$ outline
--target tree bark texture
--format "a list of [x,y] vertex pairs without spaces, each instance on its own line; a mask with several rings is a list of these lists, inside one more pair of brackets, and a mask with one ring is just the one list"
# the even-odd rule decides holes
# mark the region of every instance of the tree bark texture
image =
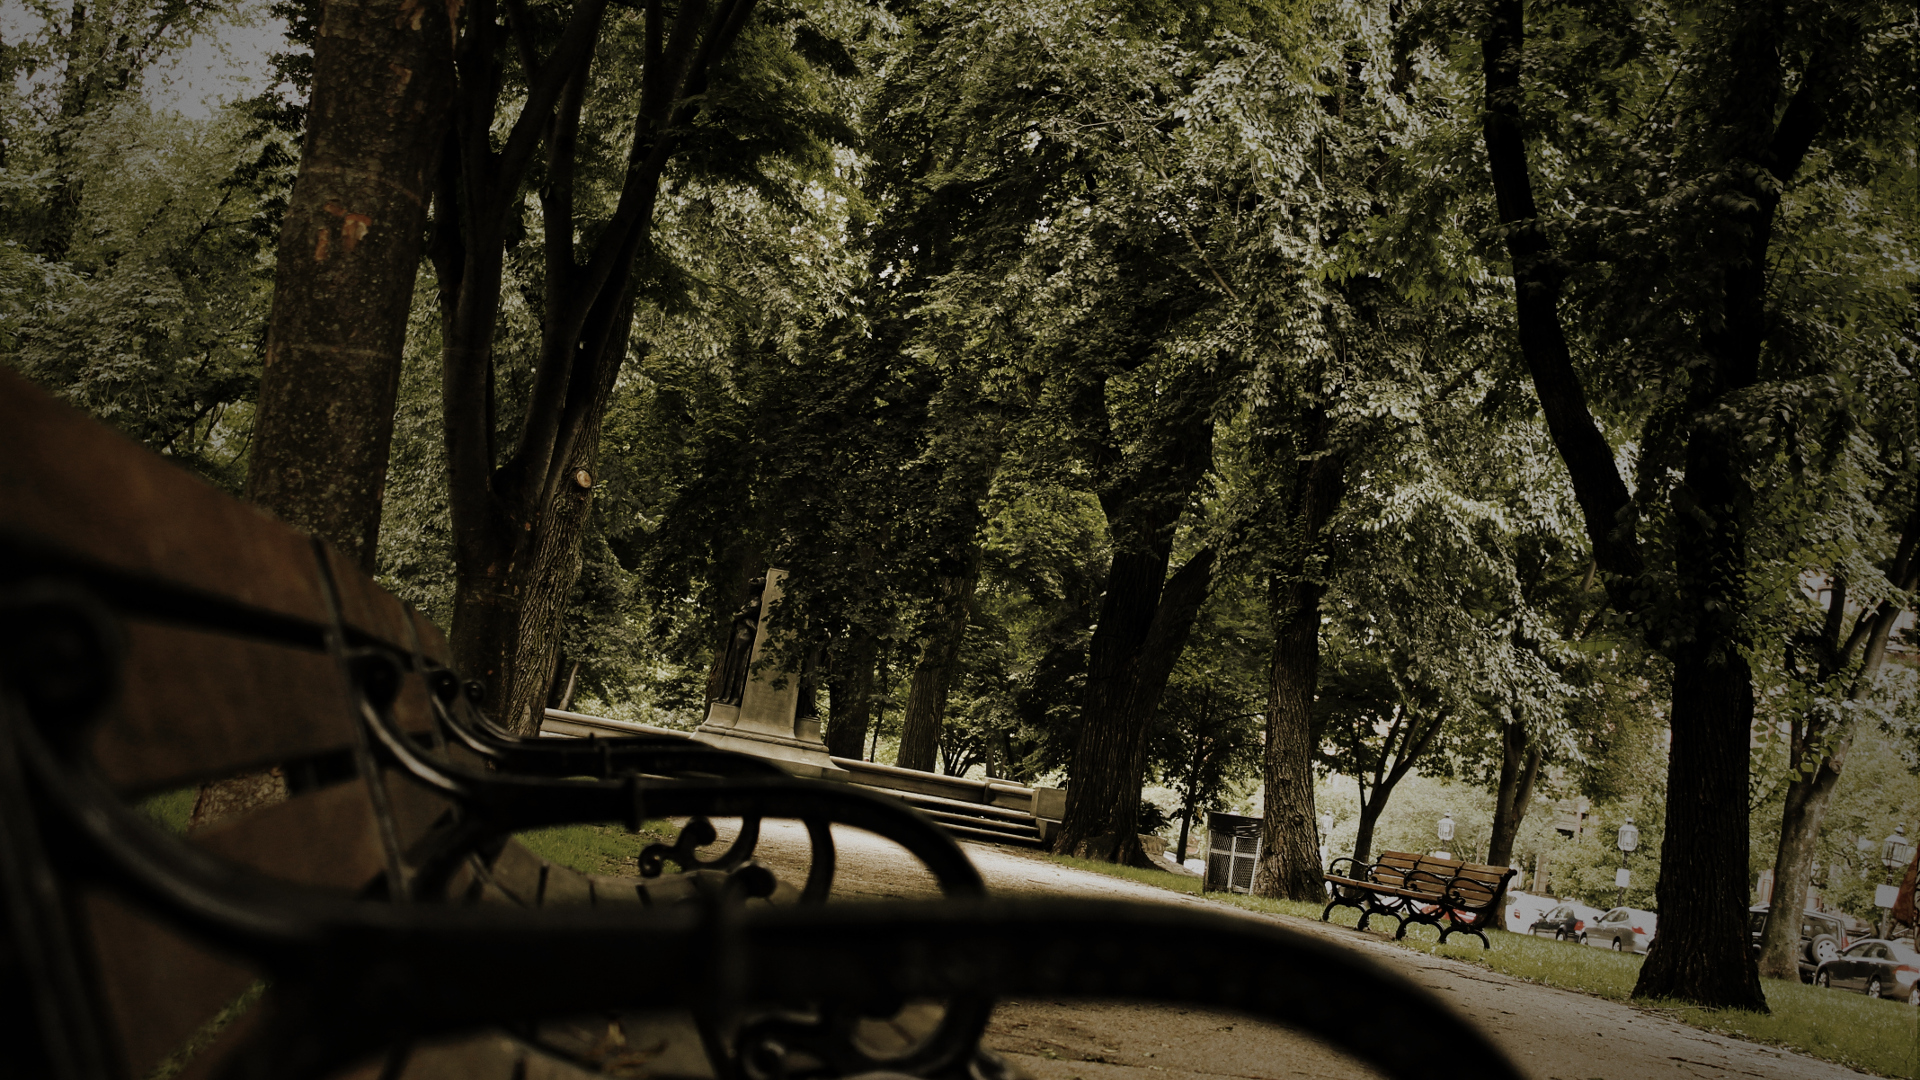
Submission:
[[[1183,653],[1200,610],[1210,593],[1217,557],[1214,548],[1205,548],[1195,554],[1166,581],[1146,639],[1128,685],[1124,708],[1129,723],[1135,732],[1133,754],[1128,773],[1134,792],[1131,803],[1136,815],[1146,778],[1148,730],[1173,671]],[[1128,832],[1128,837],[1137,837],[1137,832]]]
[[1324,532],[1345,493],[1345,455],[1329,450],[1330,419],[1324,406],[1315,406],[1302,417],[1306,435],[1286,514],[1291,556],[1274,572],[1270,586],[1270,607],[1276,632],[1269,681],[1261,849],[1253,881],[1254,894],[1309,902],[1325,895],[1314,792],[1313,765],[1318,739],[1312,713],[1319,681],[1321,604],[1327,585],[1319,564],[1324,560]]
[[1662,924],[1636,981],[1635,998],[1675,997],[1695,1001],[1706,999],[1763,1012],[1767,1008],[1752,956],[1746,915],[1747,901],[1749,744],[1753,717],[1752,677],[1744,657],[1721,642],[1717,656],[1708,643],[1693,643],[1675,660],[1666,823],[1661,849],[1662,872],[1656,892]]
[[[527,566],[528,587],[524,589],[514,641],[515,651],[510,670],[523,676],[509,680],[504,715],[512,719],[512,730],[529,735],[539,731],[546,692],[560,654],[562,618],[582,564],[580,545],[591,513],[593,478],[605,409],[611,395],[615,365],[602,365],[597,375],[607,384],[593,389],[589,414],[581,419],[581,429],[569,447],[568,460],[560,472],[566,479],[551,491]],[[627,303],[611,348],[623,354],[631,321],[631,302]]]
[[1711,364],[1692,378],[1685,480],[1673,495],[1677,580],[1685,642],[1675,651],[1671,757],[1659,887],[1663,933],[1656,937],[1635,985],[1635,998],[1671,997],[1711,1005],[1768,1011],[1745,928],[1749,825],[1746,795],[1751,764],[1752,678],[1741,651],[1748,643],[1743,613],[1753,504],[1736,430],[1715,414],[1729,399],[1757,383],[1769,314],[1766,305],[1770,237],[1783,186],[1792,179],[1826,120],[1829,101],[1848,71],[1840,56],[1817,50],[1776,124],[1775,112],[1784,88],[1782,29],[1773,17],[1748,20],[1732,41],[1730,61],[1742,75],[1721,120],[1738,135],[1727,153],[1730,165],[1746,165],[1728,225],[1744,242],[1719,267],[1724,285],[1723,316],[1702,329],[1701,342]]
[[829,720],[823,737],[832,756],[854,759],[862,758],[872,717],[879,641],[873,634],[862,626],[856,625],[849,629],[846,639],[829,677]]
[[1390,791],[1376,787],[1370,790],[1362,789],[1354,845],[1351,856],[1358,864],[1370,864],[1373,837],[1377,823]]
[[437,159],[444,139],[453,89],[451,32],[445,5],[388,0],[329,0],[314,49],[314,80],[302,160],[282,226],[247,490],[248,497],[288,523],[328,540],[370,573],[374,568],[400,365]]
[[[582,223],[575,201],[575,163],[589,72],[607,0],[581,0],[545,57],[534,57],[535,36],[518,4],[474,0],[457,53],[459,92],[438,187],[433,248],[442,316],[443,402],[455,570],[455,611],[451,637],[456,666],[487,684],[485,704],[517,734],[530,735],[552,666],[564,607],[576,576],[596,465],[600,425],[628,348],[637,258],[650,244],[650,228],[663,172],[704,104],[708,79],[750,16],[755,0],[646,6],[647,47],[638,108],[616,205],[603,222]],[[507,449],[497,443],[493,349],[509,223],[516,220],[535,153],[543,151],[544,288],[541,345],[522,422]],[[498,56],[511,37],[534,73],[518,117],[501,133]]]
[[945,709],[965,635],[978,575],[978,552],[976,548],[967,573],[942,577],[939,582],[939,594],[928,624],[929,635],[911,679],[896,764],[901,768],[933,772],[941,736]]

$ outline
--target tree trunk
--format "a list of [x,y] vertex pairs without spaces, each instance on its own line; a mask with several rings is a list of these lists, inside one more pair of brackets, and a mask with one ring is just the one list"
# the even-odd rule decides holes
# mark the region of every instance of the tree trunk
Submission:
[[281,519],[329,541],[369,573],[374,567],[399,372],[432,185],[453,91],[451,32],[444,6],[387,0],[329,0],[314,50],[314,81],[302,159],[282,226],[247,490],[248,497]]
[[1071,796],[1055,851],[1072,855],[1084,850],[1088,842],[1104,835],[1122,839],[1130,833],[1138,809],[1121,810],[1122,821],[1114,821],[1114,809],[1139,793],[1126,791],[1136,734],[1127,727],[1126,703],[1132,671],[1149,632],[1167,570],[1172,542],[1171,528],[1151,546],[1129,544],[1117,536],[1098,620],[1088,647],[1088,665],[1080,725],[1070,765]]
[[581,663],[577,660],[570,661],[563,652],[555,668],[555,675],[547,699],[547,707],[559,711],[570,711],[578,685],[578,679]]
[[1318,688],[1321,608],[1326,578],[1319,565],[1323,557],[1323,533],[1345,493],[1345,455],[1329,451],[1330,421],[1324,406],[1316,405],[1304,413],[1303,451],[1285,521],[1297,544],[1286,564],[1276,569],[1270,586],[1270,606],[1276,633],[1269,680],[1261,848],[1252,891],[1256,895],[1310,902],[1325,895],[1314,793],[1313,760],[1318,747],[1312,709]]
[[[531,737],[539,732],[545,691],[559,657],[562,618],[582,564],[581,543],[589,520],[602,424],[619,365],[604,360],[596,369],[601,384],[590,389],[589,405],[559,473],[560,483],[551,485],[540,527],[517,592],[521,599],[505,713],[514,733]],[[625,355],[633,305],[630,299],[619,305],[613,340],[604,347],[608,357]]]
[[1391,789],[1376,785],[1370,793],[1362,787],[1356,835],[1351,856],[1356,863],[1370,864],[1373,836],[1377,822]]
[[[1191,828],[1196,810],[1195,784],[1190,780],[1183,804],[1183,815],[1176,848],[1176,862],[1185,864]],[[1199,765],[1196,761],[1195,771],[1196,777]]]
[[929,636],[911,680],[897,760],[898,767],[930,772],[934,771],[947,701],[968,621],[973,593],[978,581],[978,549],[974,549],[968,573],[940,578],[938,603],[929,619]]
[[1197,727],[1200,736],[1196,741],[1187,767],[1182,802],[1182,823],[1176,849],[1176,862],[1184,863],[1194,815],[1197,811],[1202,776],[1214,747],[1212,732],[1215,705],[1210,689],[1203,689],[1200,723]]
[[1081,724],[1071,768],[1073,794],[1055,848],[1057,852],[1124,863],[1141,858],[1137,829],[1139,802],[1144,779],[1146,729],[1211,585],[1215,554],[1210,548],[1197,553],[1169,580],[1166,574],[1173,536],[1171,515],[1136,532],[1161,537],[1161,546],[1125,545],[1114,553],[1098,626],[1089,647],[1089,670]]
[[[440,277],[449,503],[456,571],[452,648],[457,666],[487,683],[486,705],[518,733],[527,734],[553,665],[561,615],[578,571],[602,419],[628,348],[636,258],[650,245],[650,229],[663,171],[707,99],[708,80],[753,10],[754,0],[646,8],[648,49],[624,173],[613,213],[600,222],[583,222],[575,212],[574,187],[579,124],[606,0],[580,0],[526,93],[518,118],[502,133],[497,54],[519,13],[489,0],[473,0],[460,48],[461,96],[437,200],[434,261]],[[536,150],[544,146],[546,162],[541,197],[545,260],[541,350],[515,445],[503,461],[497,453],[492,343],[498,321],[507,222],[520,216],[525,181]]]
[[872,715],[879,641],[873,634],[860,625],[849,628],[846,641],[829,678],[830,717],[824,737],[830,755],[855,760],[862,756]]
[[[1123,810],[1128,814],[1128,847],[1137,846],[1137,815],[1146,778],[1148,732],[1173,670],[1182,655],[1200,610],[1210,593],[1217,556],[1211,546],[1194,554],[1165,584],[1145,643],[1129,682],[1126,704],[1127,723],[1134,732],[1133,756],[1123,789],[1133,792],[1123,805],[1113,807],[1116,819]],[[1116,854],[1116,861],[1134,861],[1130,852],[1123,859]]]
[[1656,892],[1662,924],[1639,974],[1633,996],[1642,999],[1672,997],[1765,1011],[1767,1007],[1754,965],[1746,922],[1748,841],[1748,753],[1753,713],[1752,681],[1745,659],[1729,648],[1714,657],[1707,643],[1694,643],[1675,661],[1669,783],[1661,858],[1663,870]]
[[[1811,880],[1818,835],[1852,741],[1856,723],[1848,713],[1841,713],[1838,718],[1808,718],[1803,735],[1796,739],[1789,765],[1794,771],[1785,796],[1779,842],[1774,865],[1774,897],[1762,938],[1757,970],[1762,977],[1797,980],[1800,954],[1800,914]],[[1892,627],[1904,610],[1884,601],[1874,612],[1860,667],[1848,689],[1851,702],[1868,699],[1877,685]],[[1845,666],[1851,647],[1837,641],[1844,616],[1846,590],[1836,586],[1823,643],[1825,655],[1815,675],[1820,682]],[[1920,538],[1920,505],[1907,524],[1889,579],[1897,587],[1908,592],[1920,585],[1920,576],[1915,573],[1915,547]],[[1816,752],[1820,755],[1811,776],[1802,768]]]
[[[313,53],[313,82],[300,168],[282,222],[246,497],[283,521],[327,541],[367,572],[374,572],[400,367],[431,190],[454,86],[446,8],[430,4],[411,9],[399,0],[335,0],[327,5]],[[201,789],[194,816],[196,827],[223,815],[279,800],[288,787],[276,771],[217,781]],[[55,193],[55,210],[78,209],[78,187]]]
[[[1509,866],[1512,859],[1514,842],[1527,814],[1534,784],[1542,762],[1542,752],[1522,723],[1509,721],[1502,727],[1502,760],[1496,795],[1496,803],[1487,856],[1488,865]],[[1504,888],[1492,907],[1497,910],[1504,907]],[[1505,923],[1494,923],[1495,928],[1503,927]]]

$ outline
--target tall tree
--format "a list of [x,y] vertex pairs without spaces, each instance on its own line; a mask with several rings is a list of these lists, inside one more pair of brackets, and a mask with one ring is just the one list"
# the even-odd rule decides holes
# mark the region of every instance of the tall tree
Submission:
[[[517,732],[534,730],[556,660],[559,624],[580,563],[606,409],[629,353],[647,348],[630,340],[639,288],[658,284],[653,228],[663,184],[676,162],[778,189],[761,168],[768,155],[819,156],[819,133],[835,126],[819,102],[799,48],[833,45],[799,13],[755,15],[755,0],[655,4],[610,15],[605,0],[579,0],[562,22],[547,10],[485,1],[468,9],[457,51],[458,87],[454,120],[439,182],[431,253],[438,277],[449,497],[457,578],[452,646],[459,666],[488,683],[488,706]],[[514,270],[535,302],[539,327],[524,397],[507,400],[495,347],[509,262],[527,218],[537,215],[541,241]],[[632,79],[593,78],[619,64]]]
[[[1801,684],[1803,694],[1794,696],[1802,708],[1789,718],[1785,746],[1788,781],[1783,804],[1780,837],[1773,865],[1775,902],[1763,931],[1758,966],[1762,977],[1798,979],[1801,947],[1798,906],[1790,901],[1808,894],[1821,826],[1853,745],[1862,713],[1874,703],[1894,624],[1912,608],[1896,599],[1920,589],[1920,497],[1916,500],[1899,534],[1898,545],[1883,575],[1885,596],[1862,604],[1843,575],[1830,581],[1826,609],[1817,631],[1788,644],[1788,676]],[[1850,599],[1860,609],[1849,626]]]
[[329,0],[313,47],[312,86],[300,166],[282,222],[246,496],[287,522],[329,541],[371,573],[374,569],[403,349],[439,151],[445,138],[453,89],[452,40],[447,8],[405,0]]
[[[1750,730],[1754,717],[1750,612],[1757,528],[1751,446],[1757,432],[1745,408],[1771,376],[1769,341],[1782,322],[1770,281],[1784,197],[1817,145],[1843,128],[1848,114],[1875,101],[1872,37],[1903,17],[1874,5],[1797,15],[1785,5],[1696,5],[1667,23],[1611,12],[1555,18],[1554,39],[1587,41],[1588,50],[1554,50],[1545,71],[1610,120],[1553,130],[1534,122],[1523,72],[1531,55],[1523,0],[1494,0],[1478,23],[1485,93],[1483,141],[1514,280],[1518,338],[1551,434],[1570,475],[1608,596],[1673,663],[1670,778],[1659,890],[1662,930],[1636,982],[1636,997],[1675,997],[1713,1006],[1766,1009],[1744,928]],[[1609,264],[1614,301],[1603,352],[1618,355],[1622,328],[1630,337],[1628,382],[1599,384],[1625,401],[1659,396],[1641,443],[1638,492],[1629,492],[1569,344],[1564,293],[1584,262]],[[1581,194],[1596,208],[1574,231],[1541,215],[1527,143],[1551,130],[1593,174]],[[1660,220],[1657,244],[1621,222]]]

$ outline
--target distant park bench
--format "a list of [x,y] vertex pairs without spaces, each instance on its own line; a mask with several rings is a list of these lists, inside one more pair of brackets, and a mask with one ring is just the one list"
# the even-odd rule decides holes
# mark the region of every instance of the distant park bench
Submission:
[[[240,1014],[188,1062],[184,1076],[300,1080],[345,1072],[387,1080],[411,1074],[410,1054],[461,1053],[458,1075],[476,1080],[630,1071],[640,1043],[608,1039],[610,1016],[674,1014],[697,1034],[698,1064],[652,1061],[650,1075],[782,1080],[888,1072],[960,1080],[993,1080],[1004,1070],[978,1046],[994,998],[1011,994],[1122,997],[1227,1008],[1299,1027],[1395,1076],[1518,1077],[1486,1038],[1403,979],[1309,937],[1242,918],[1100,901],[992,901],[960,847],[909,808],[849,785],[794,779],[753,760],[670,737],[540,742],[508,738],[477,712],[439,631],[325,546],[268,519],[0,371],[0,906],[0,994],[31,1006],[0,1011],[0,1036],[19,1075],[74,1080],[135,1080],[225,1015]],[[635,878],[587,875],[544,861],[510,838],[520,830],[577,822],[640,823],[686,817],[679,840],[647,849]],[[934,876],[946,901],[827,904],[835,871],[831,827],[855,826],[895,841]],[[180,838],[153,825],[132,804],[149,795],[272,770],[289,796]],[[805,881],[783,884],[751,856],[761,818],[800,820],[814,843]],[[737,839],[712,859],[706,816],[741,819]],[[904,1041],[876,1044],[872,1024],[905,1018]],[[1438,1064],[1420,1047],[1443,1038],[1452,1052]],[[247,1009],[233,1005],[264,980],[265,995]],[[1378,1039],[1381,1025],[1413,1038]]]
[[1404,938],[1408,924],[1428,924],[1438,929],[1443,944],[1454,931],[1477,935],[1485,948],[1490,946],[1483,929],[1497,914],[1495,908],[1515,870],[1442,857],[1389,851],[1370,865],[1348,858],[1334,859],[1325,876],[1333,896],[1323,912],[1322,921],[1328,921],[1334,907],[1351,907],[1361,912],[1358,928],[1365,929],[1374,914],[1397,919],[1396,939]]

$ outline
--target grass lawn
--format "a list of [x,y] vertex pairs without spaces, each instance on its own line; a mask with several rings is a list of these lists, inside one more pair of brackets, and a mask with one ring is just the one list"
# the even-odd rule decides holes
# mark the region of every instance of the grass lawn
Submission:
[[[1884,1076],[1920,1078],[1920,1011],[1899,1002],[1869,999],[1858,993],[1820,989],[1793,981],[1762,980],[1772,1013],[1708,1009],[1676,1002],[1636,1002],[1632,1004],[1715,1032],[1787,1048]],[[1491,949],[1482,949],[1477,939],[1455,936],[1446,946],[1438,943],[1436,930],[1416,925],[1398,946],[1477,964],[1527,981],[1626,1002],[1630,997],[1643,957],[1521,934],[1490,933]],[[1052,861],[1198,896],[1200,880],[1161,872],[1051,855]],[[1322,905],[1209,892],[1206,898],[1256,912],[1319,919]],[[1349,927],[1358,922],[1358,913],[1344,908],[1335,910],[1332,921]]]
[[185,834],[199,791],[196,785],[152,796],[137,804],[137,809],[156,824],[177,835]]
[[516,838],[543,859],[586,873],[632,877],[638,875],[637,860],[644,848],[655,843],[672,844],[678,830],[668,821],[649,821],[636,833],[630,833],[622,826],[596,824],[560,826],[519,833]]

